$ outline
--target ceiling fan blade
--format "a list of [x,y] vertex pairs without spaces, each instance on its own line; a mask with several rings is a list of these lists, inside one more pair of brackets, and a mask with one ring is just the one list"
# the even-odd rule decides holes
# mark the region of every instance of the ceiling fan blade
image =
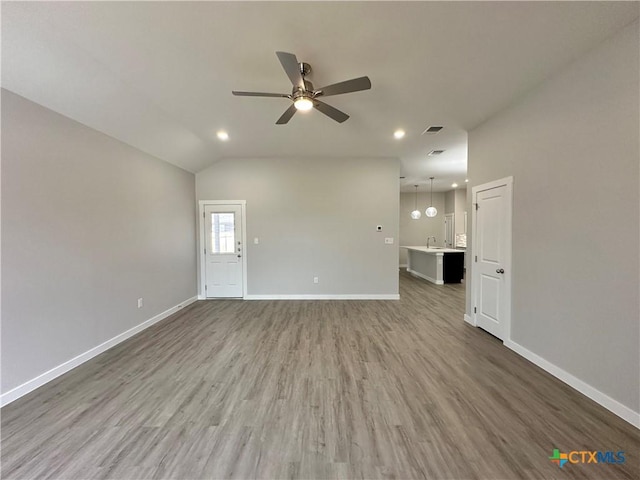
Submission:
[[238,96],[244,96],[267,97],[276,97],[291,98],[291,95],[285,94],[272,93],[256,92],[233,91],[232,90],[232,94]]
[[283,114],[277,121],[276,124],[280,125],[288,123],[289,121],[293,116],[296,112],[297,110],[294,104],[292,104]]
[[295,87],[299,87],[305,90],[304,80],[302,75],[300,69],[299,63],[295,55],[290,53],[284,52],[275,52],[281,64],[287,75],[294,86]]
[[318,95],[325,96],[336,95],[370,89],[371,87],[371,83],[369,78],[365,76],[334,84],[318,89]]
[[350,116],[343,112],[327,104],[317,100],[313,100],[314,107],[322,113],[328,116],[337,122],[342,123],[347,120]]

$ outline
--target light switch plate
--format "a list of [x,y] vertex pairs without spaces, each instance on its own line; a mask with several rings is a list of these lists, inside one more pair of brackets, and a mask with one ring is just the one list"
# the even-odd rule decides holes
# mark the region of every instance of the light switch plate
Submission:
[[260,238],[256,237],[254,239],[254,244],[257,244],[255,245],[259,244],[259,239]]

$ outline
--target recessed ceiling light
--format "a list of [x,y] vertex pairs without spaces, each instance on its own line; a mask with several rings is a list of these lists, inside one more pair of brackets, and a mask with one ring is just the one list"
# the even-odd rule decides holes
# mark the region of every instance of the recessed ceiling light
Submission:
[[399,129],[394,132],[394,138],[399,139],[403,138],[405,135],[405,131],[401,129]]
[[225,141],[229,139],[229,136],[227,132],[222,130],[217,132],[217,136],[220,140]]
[[453,187],[451,188],[457,188],[458,186],[458,184],[457,183],[453,183],[451,186]]
[[465,179],[465,183],[468,183],[469,180],[467,179]]

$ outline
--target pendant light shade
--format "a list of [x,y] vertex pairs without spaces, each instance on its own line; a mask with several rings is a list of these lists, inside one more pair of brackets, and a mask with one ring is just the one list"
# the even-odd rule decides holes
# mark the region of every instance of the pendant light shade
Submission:
[[426,209],[425,213],[427,217],[435,217],[437,214],[437,210],[433,205],[433,200],[432,202],[433,196],[433,183],[434,177],[430,177],[431,185],[430,191],[431,195],[430,206]]
[[417,205],[417,200],[418,194],[417,190],[419,185],[415,185],[416,192],[415,193],[415,204],[414,211],[411,212],[411,218],[415,220],[417,220],[421,218],[421,212],[418,210]]

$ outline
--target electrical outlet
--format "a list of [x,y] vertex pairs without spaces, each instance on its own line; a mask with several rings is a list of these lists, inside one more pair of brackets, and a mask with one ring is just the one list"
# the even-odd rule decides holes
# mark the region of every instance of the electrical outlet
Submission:
[[386,237],[385,240],[385,244],[393,244],[394,242],[394,238],[392,237]]
[[313,282],[314,284],[318,284],[319,282],[319,278],[316,276],[317,277],[313,277]]
[[254,239],[254,244],[257,244],[255,245],[259,244],[259,239],[260,238],[256,237]]
[[139,298],[137,301],[137,306],[138,308],[142,308],[143,306],[143,298]]

